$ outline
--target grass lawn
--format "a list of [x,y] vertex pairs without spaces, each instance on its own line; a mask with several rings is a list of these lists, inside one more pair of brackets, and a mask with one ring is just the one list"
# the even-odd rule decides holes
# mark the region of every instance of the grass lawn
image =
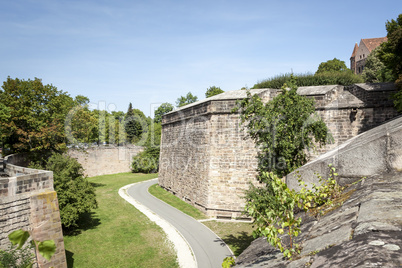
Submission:
[[177,197],[171,193],[165,190],[157,184],[154,185],[153,185],[149,188],[149,192],[156,197],[172,206],[190,216],[198,220],[201,219],[207,219],[207,217],[199,210]]
[[96,189],[97,199],[99,207],[93,211],[92,215],[87,215],[82,223],[83,228],[77,230],[75,234],[65,235],[64,240],[66,251],[68,267],[178,267],[176,260],[176,255],[171,245],[167,242],[166,237],[162,230],[141,213],[119,196],[118,191],[121,187],[129,184],[155,178],[158,174],[145,174],[122,173],[120,174],[106,175],[89,178],[89,181],[95,185]]
[[[251,223],[238,222],[226,221],[216,221],[203,221],[202,223],[204,224],[222,238],[225,242],[230,248],[233,252],[236,257],[243,251],[247,248],[254,239],[252,235],[253,228]],[[149,192],[158,198],[183,212],[192,217],[196,219],[206,219],[207,217],[200,211],[184,201],[160,187],[159,185],[155,184],[149,188]]]

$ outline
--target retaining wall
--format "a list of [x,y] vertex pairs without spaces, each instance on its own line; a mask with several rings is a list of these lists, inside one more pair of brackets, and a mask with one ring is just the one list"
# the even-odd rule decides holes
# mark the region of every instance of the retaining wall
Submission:
[[85,175],[90,177],[94,176],[127,172],[131,172],[131,165],[133,156],[137,155],[139,152],[143,151],[143,147],[137,146],[96,146],[85,149],[69,149],[67,154],[76,159],[83,166]]
[[[254,143],[240,126],[239,114],[231,113],[238,100],[246,97],[246,90],[237,90],[223,93],[199,102],[188,105],[176,111],[164,115],[162,122],[162,135],[159,176],[159,184],[179,197],[199,208],[209,216],[222,217],[241,217],[244,205],[242,197],[244,190],[248,188],[248,182],[256,183],[257,151]],[[300,87],[297,93],[315,99],[316,113],[322,118],[327,125],[335,142],[322,148],[311,149],[309,153],[312,159],[325,152],[334,148],[353,137],[378,125],[398,115],[389,96],[396,91],[392,84],[359,84],[348,87],[336,86]],[[259,95],[266,103],[278,94],[280,90],[270,89],[255,89],[250,92]]]
[[5,249],[10,245],[7,235],[15,230],[22,229],[30,232],[33,239],[41,241],[46,240],[54,240],[56,244],[56,252],[49,262],[37,253],[39,267],[67,267],[64,245],[57,195],[53,188],[53,173],[50,171],[39,170],[26,168],[18,165],[25,162],[24,155],[11,155],[5,158],[6,164],[5,173],[10,177],[0,177],[0,248]]

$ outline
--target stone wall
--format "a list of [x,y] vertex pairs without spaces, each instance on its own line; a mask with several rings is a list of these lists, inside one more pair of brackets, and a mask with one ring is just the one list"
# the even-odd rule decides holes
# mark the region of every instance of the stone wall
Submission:
[[[248,181],[256,183],[255,179],[257,162],[255,157],[257,153],[255,146],[244,130],[239,126],[240,122],[239,115],[231,112],[238,99],[246,98],[246,91],[239,90],[227,92],[187,106],[163,116],[162,127],[162,140],[159,176],[159,184],[176,195],[199,208],[209,216],[222,217],[240,217],[244,202],[242,198],[243,191],[248,188]],[[359,84],[348,87],[336,86],[300,87],[297,93],[315,99],[317,114],[325,121],[334,139],[333,143],[321,148],[311,149],[310,153],[311,159],[335,147],[349,139],[390,119],[396,117],[397,113],[389,97],[395,90],[392,84],[371,85],[367,84]],[[250,93],[257,94],[266,102],[278,94],[278,90],[268,89],[253,89]]]
[[85,149],[69,149],[68,154],[72,157],[76,159],[83,166],[84,170],[84,174],[90,177],[94,176],[127,172],[131,171],[130,165],[131,166],[133,156],[137,155],[139,152],[143,151],[143,147],[137,146],[95,146]]
[[12,155],[5,158],[6,164],[5,172],[9,177],[0,177],[0,248],[5,249],[9,246],[8,234],[15,230],[22,229],[30,231],[32,238],[39,241],[48,240],[54,240],[56,244],[56,252],[50,261],[46,261],[43,257],[37,254],[39,267],[67,267],[65,253],[58,202],[56,193],[53,188],[53,173],[50,171],[38,170],[26,168],[16,165],[25,161],[21,155]]

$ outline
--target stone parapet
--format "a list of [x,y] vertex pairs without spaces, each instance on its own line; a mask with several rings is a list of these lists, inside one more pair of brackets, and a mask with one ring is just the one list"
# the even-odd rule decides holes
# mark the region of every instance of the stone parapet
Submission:
[[48,261],[41,257],[40,254],[36,254],[39,267],[58,267],[62,268],[67,267],[61,223],[57,195],[53,188],[53,172],[22,167],[18,164],[26,163],[22,156],[16,155],[12,155],[5,158],[6,165],[5,172],[9,177],[0,178],[0,248],[5,249],[10,245],[7,235],[16,230],[22,229],[30,232],[32,238],[39,241],[48,240],[53,240],[56,244],[56,254]]

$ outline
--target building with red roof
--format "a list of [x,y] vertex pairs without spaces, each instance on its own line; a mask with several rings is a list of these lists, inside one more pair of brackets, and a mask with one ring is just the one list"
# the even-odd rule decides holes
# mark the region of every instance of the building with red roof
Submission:
[[387,41],[387,37],[383,37],[381,38],[377,38],[361,39],[360,44],[360,45],[355,44],[350,60],[350,69],[356,74],[360,74],[363,72],[366,60],[369,54],[377,47],[382,43]]

